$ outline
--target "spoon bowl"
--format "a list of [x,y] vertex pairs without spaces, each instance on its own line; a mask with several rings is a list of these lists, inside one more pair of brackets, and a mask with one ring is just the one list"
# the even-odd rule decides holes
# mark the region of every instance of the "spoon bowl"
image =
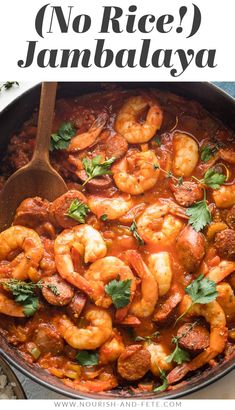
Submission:
[[64,193],[68,190],[66,184],[63,179],[53,168],[50,164],[49,157],[49,148],[55,102],[57,83],[43,83],[41,93],[38,126],[36,144],[33,157],[29,163],[15,172],[7,181],[0,195],[0,232],[11,225],[16,210],[19,205],[25,198],[39,196],[50,201],[52,201]]

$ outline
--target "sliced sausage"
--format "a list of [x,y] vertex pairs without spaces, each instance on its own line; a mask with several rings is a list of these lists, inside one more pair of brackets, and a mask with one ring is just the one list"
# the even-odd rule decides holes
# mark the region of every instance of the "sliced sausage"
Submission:
[[203,350],[207,348],[209,346],[210,336],[208,330],[203,326],[199,324],[198,324],[194,326],[193,327],[191,323],[186,323],[179,328],[177,333],[177,337],[179,337],[179,344],[181,348],[189,350],[193,352],[198,353]]
[[71,301],[74,295],[74,291],[71,285],[66,282],[58,275],[53,275],[53,276],[45,278],[43,280],[42,294],[49,304],[56,306],[63,306],[68,305]]
[[204,236],[200,233],[195,231],[191,226],[186,226],[180,233],[176,240],[176,248],[178,256],[180,261],[184,267],[188,272],[194,272],[199,266],[205,254],[205,241]]
[[57,226],[64,228],[70,228],[74,226],[79,224],[79,222],[72,218],[68,216],[67,215],[70,206],[74,200],[78,200],[80,202],[87,203],[86,197],[80,192],[76,190],[71,190],[61,196],[51,203],[50,208],[50,217],[53,223]]
[[235,231],[232,229],[226,229],[216,234],[215,239],[215,246],[217,250],[218,255],[222,258],[235,261]]
[[[91,192],[98,192],[102,190],[105,190],[109,188],[113,185],[113,181],[110,175],[103,175],[92,179],[86,184],[86,188]],[[76,172],[76,175],[80,178],[82,182],[85,182],[87,179],[87,175],[84,169]]]
[[170,294],[160,307],[161,308],[157,308],[156,312],[155,312],[153,320],[160,323],[165,321],[168,320],[170,316],[174,311],[177,306],[181,301],[183,297],[184,293],[182,289],[178,287],[179,286],[175,284],[171,287]]
[[106,144],[106,150],[105,148],[107,158],[115,157],[116,161],[117,160],[123,157],[126,153],[128,149],[128,144],[125,138],[120,135],[121,134],[116,133],[108,138]]
[[228,225],[231,229],[235,229],[235,204],[228,212],[226,217],[226,221]]
[[33,198],[28,198],[21,202],[21,203],[17,209],[13,224],[16,225],[22,225],[30,228],[34,228],[48,221],[49,209],[49,202],[39,197]]
[[77,291],[74,295],[67,307],[67,311],[70,316],[75,319],[79,318],[85,306],[87,299],[86,295],[84,293]]
[[148,350],[143,347],[144,346],[138,345],[132,345],[126,347],[125,351],[119,356],[117,368],[118,372],[124,379],[129,380],[137,380],[143,377],[147,372],[150,368],[150,360],[151,356]]
[[203,189],[195,182],[189,181],[185,181],[180,185],[175,185],[172,181],[170,184],[170,189],[171,189],[176,200],[178,204],[182,206],[187,207],[191,205],[195,202],[201,200],[203,197]]
[[48,323],[41,323],[43,324],[39,324],[33,335],[33,341],[38,347],[42,353],[52,353],[53,355],[60,354],[63,350],[64,346],[64,342],[62,338],[58,335],[54,328]]

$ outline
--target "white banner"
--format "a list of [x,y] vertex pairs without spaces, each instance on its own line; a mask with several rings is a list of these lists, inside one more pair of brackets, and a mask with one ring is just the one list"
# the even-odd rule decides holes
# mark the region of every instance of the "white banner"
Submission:
[[87,81],[136,80],[165,81],[227,80],[232,82],[235,78],[234,69],[235,58],[234,47],[235,30],[234,28],[235,2],[231,0],[218,1],[210,0],[88,0],[83,1],[71,0],[57,0],[48,2],[42,0],[1,1],[0,10],[1,19],[0,30],[1,47],[0,51],[0,79],[34,80]]

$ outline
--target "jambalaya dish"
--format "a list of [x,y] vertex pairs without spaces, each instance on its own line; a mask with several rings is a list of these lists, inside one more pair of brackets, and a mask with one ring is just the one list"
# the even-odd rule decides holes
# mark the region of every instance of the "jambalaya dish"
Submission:
[[[196,372],[216,366],[235,355],[235,183],[234,179],[235,151],[235,137],[233,132],[225,127],[197,103],[167,92],[155,90],[126,90],[115,88],[108,91],[57,101],[51,141],[51,162],[68,184],[68,192],[51,203],[42,198],[27,198],[18,206],[12,227],[0,233],[0,332],[25,360],[44,369],[74,389],[85,392],[103,392],[117,388],[134,392],[149,391],[158,392],[173,389]],[[37,112],[11,140],[1,166],[1,184],[14,171],[27,163],[31,158],[35,141],[37,117]]]

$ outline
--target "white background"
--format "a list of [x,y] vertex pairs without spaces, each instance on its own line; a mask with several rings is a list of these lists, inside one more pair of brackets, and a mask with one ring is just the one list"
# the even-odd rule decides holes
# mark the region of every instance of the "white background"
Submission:
[[[55,25],[55,33],[45,35],[44,39],[38,36],[34,26],[36,14],[41,7],[50,2],[43,0],[22,0],[18,1],[12,0],[1,1],[0,9],[1,13],[0,36],[1,41],[0,66],[0,79],[4,80],[17,78],[17,80],[46,80],[83,81],[136,80],[140,81],[147,80],[157,81],[166,80],[184,80],[188,81],[205,80],[233,81],[235,77],[234,72],[235,59],[234,46],[235,31],[234,27],[235,5],[234,0],[217,1],[213,0],[99,0],[59,0],[51,1],[51,5],[63,6],[74,5],[73,16],[84,13],[90,15],[92,19],[91,29],[87,33],[81,34],[74,33],[71,29],[67,34],[61,34]],[[159,49],[171,49],[175,50],[179,48],[199,50],[203,48],[210,49],[217,49],[216,68],[196,68],[194,62],[187,68],[184,74],[175,79],[170,76],[169,69],[163,68],[117,68],[113,65],[104,69],[93,66],[89,68],[38,68],[36,62],[30,68],[21,68],[17,66],[17,61],[26,58],[27,40],[38,41],[38,50],[55,48],[80,49],[89,48],[94,51],[96,38],[105,38],[107,47],[116,51],[122,48],[140,48],[142,38],[152,38],[152,50]],[[175,15],[177,25],[167,34],[161,34],[155,30],[149,34],[143,34],[138,32],[131,34],[124,32],[120,34],[98,34],[100,27],[104,5],[120,6],[124,8],[124,14],[128,13],[128,5],[137,5],[137,16],[150,13],[158,17],[162,14],[169,13]],[[190,30],[192,3],[196,4],[200,9],[202,14],[202,22],[199,31],[191,38],[186,38]],[[180,35],[175,33],[179,20],[179,6],[187,6],[189,11],[183,20],[183,31]],[[174,67],[179,68],[178,56],[173,58]],[[121,21],[124,30],[126,21],[125,16]]]

